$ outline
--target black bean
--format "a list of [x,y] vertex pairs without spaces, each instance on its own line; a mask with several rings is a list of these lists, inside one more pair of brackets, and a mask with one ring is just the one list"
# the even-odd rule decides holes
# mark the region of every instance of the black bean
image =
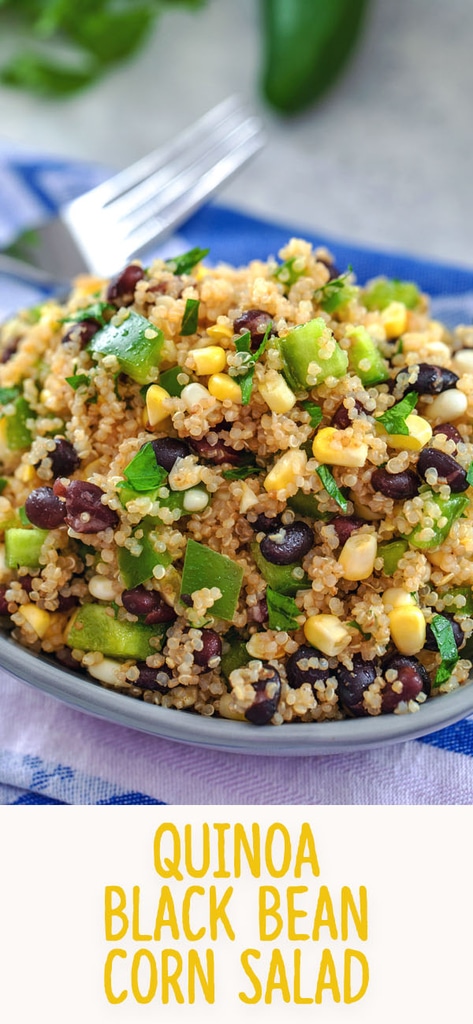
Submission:
[[33,578],[29,573],[20,577],[18,581],[20,582],[23,589],[28,593],[30,593],[32,589]]
[[268,621],[268,610],[266,598],[261,598],[255,605],[248,609],[248,619],[259,624],[263,624]]
[[336,265],[327,258],[324,258],[320,256],[317,256],[317,262],[322,263],[326,266],[329,272],[329,281],[333,280],[340,277],[340,272]]
[[9,612],[8,611],[8,603],[5,596],[7,588],[8,589],[6,585],[0,585],[0,616],[5,617],[3,616],[8,616]]
[[418,472],[425,480],[428,469],[433,469],[437,470],[439,480],[446,483],[450,488],[453,493],[459,493],[465,491],[469,486],[465,469],[455,461],[453,457],[437,449],[431,448],[424,448],[420,453],[417,465]]
[[64,646],[54,652],[56,658],[63,666],[72,671],[81,672],[82,670],[80,663],[74,659],[70,647]]
[[190,453],[190,448],[187,441],[172,437],[166,437],[155,440],[151,442],[155,455],[157,464],[169,472],[173,467],[177,459],[187,457]]
[[89,317],[74,323],[65,332],[62,339],[62,343],[74,342],[78,344],[81,349],[86,347],[92,338],[101,328],[101,323],[95,318]]
[[268,665],[261,668],[258,680],[252,684],[255,692],[253,704],[246,710],[245,715],[246,719],[256,725],[261,726],[266,724],[270,721],[277,709],[281,690],[281,682],[279,674],[276,669]]
[[134,588],[126,590],[122,593],[122,601],[123,605],[127,611],[134,615],[141,616],[145,616],[145,623],[149,625],[165,622],[171,622],[177,617],[172,607],[168,605],[160,593],[153,590],[147,590],[143,585],[139,585]]
[[235,334],[239,334],[243,332],[249,331],[251,336],[251,346],[254,350],[261,344],[267,329],[273,318],[266,312],[259,309],[250,309],[237,318],[235,320],[233,325]]
[[195,664],[206,669],[213,658],[221,658],[222,648],[222,640],[218,633],[211,629],[201,629],[201,638],[203,645],[202,650],[194,650],[193,655]]
[[337,691],[340,703],[345,711],[353,717],[367,716],[368,712],[363,700],[364,693],[374,681],[378,673],[378,663],[374,661],[364,661],[360,654],[355,654],[352,659],[353,665],[352,671],[342,665],[338,666],[335,673],[338,681]]
[[12,356],[16,353],[20,340],[20,337],[17,337],[3,350],[0,356],[0,363],[4,364],[9,361]]
[[339,515],[332,518],[329,522],[335,529],[338,539],[341,545],[344,545],[353,532],[360,528],[364,523],[362,519],[355,516],[343,516]]
[[66,505],[54,493],[52,488],[44,486],[32,491],[25,501],[25,511],[28,518],[33,525],[42,529],[49,530],[61,526],[65,519],[66,511]]
[[389,670],[397,671],[398,681],[402,682],[402,689],[400,693],[394,692],[392,682],[387,682],[382,692],[382,713],[389,713],[394,711],[401,702],[408,702],[416,699],[421,692],[429,696],[431,688],[430,678],[427,671],[418,659],[398,654],[393,654],[384,659],[382,666],[382,671],[384,678]]
[[117,306],[128,306],[133,303],[135,290],[137,283],[145,277],[145,272],[142,267],[136,264],[130,264],[123,270],[119,276],[112,280],[108,288],[107,295],[107,300]]
[[306,645],[301,645],[289,658],[286,664],[287,681],[290,687],[295,688],[299,688],[303,683],[308,683],[312,686],[320,681],[325,681],[329,676],[334,674],[329,668],[323,669],[319,667],[310,667],[302,668],[301,662],[317,659],[319,659],[319,654],[314,648]]
[[300,561],[308,552],[314,544],[314,536],[311,527],[302,521],[297,521],[291,524],[282,527],[273,534],[267,534],[260,544],[261,553],[267,561],[277,565],[288,565]]
[[447,423],[439,424],[433,428],[433,435],[442,434],[449,440],[453,440],[456,445],[463,442],[463,438],[457,429],[453,424]]
[[[348,410],[342,401],[332,417],[331,424],[338,429],[345,429],[352,425],[353,421],[348,414]],[[355,408],[357,412],[364,412],[364,408],[358,400],[355,400]]]
[[69,611],[76,607],[79,603],[79,598],[75,595],[71,594],[66,596],[58,593],[58,604],[57,611],[64,612]]
[[[390,383],[390,391],[399,391],[404,395],[414,391],[420,394],[436,395],[448,389],[455,387],[459,379],[458,375],[445,368],[425,363],[420,363],[406,369],[402,369]],[[414,371],[418,371],[415,381],[411,383],[409,379]]]
[[398,473],[390,473],[384,468],[378,468],[373,473],[371,477],[371,485],[375,491],[382,493],[386,497],[396,500],[403,500],[414,497],[419,493],[420,481],[416,473],[411,468]]
[[205,460],[212,462],[217,465],[228,463],[236,465],[240,463],[243,453],[235,450],[224,443],[219,437],[213,445],[205,438],[199,439],[189,438],[189,441],[194,451]]
[[68,477],[78,469],[80,465],[80,459],[76,450],[72,444],[64,438],[60,437],[54,437],[55,449],[48,453],[54,477]]
[[[465,636],[459,623],[454,619],[452,615],[442,612],[442,615],[449,620],[451,624],[455,642],[458,649],[462,647],[465,641]],[[424,649],[432,651],[438,651],[438,642],[430,624],[427,624],[426,631],[426,639],[424,645]]]
[[158,668],[151,668],[143,661],[139,661],[135,664],[139,671],[139,676],[137,680],[133,680],[133,685],[143,690],[156,691],[164,695],[169,692],[169,686],[167,681],[171,675],[169,668],[165,665]]
[[65,493],[66,514],[65,523],[77,533],[84,534],[95,533],[118,525],[119,519],[117,513],[102,503],[101,499],[104,493],[97,485],[84,481],[76,480],[70,482]]
[[266,516],[264,513],[260,513],[254,523],[251,524],[256,533],[261,532],[266,534],[274,532],[278,530],[282,527],[282,522],[281,515],[277,515],[273,517]]

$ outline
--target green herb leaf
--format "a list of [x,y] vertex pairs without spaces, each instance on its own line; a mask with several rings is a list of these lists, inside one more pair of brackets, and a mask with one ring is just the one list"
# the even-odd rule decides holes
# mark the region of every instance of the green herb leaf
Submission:
[[409,435],[409,430],[406,421],[407,416],[411,414],[417,403],[419,395],[415,392],[410,392],[404,398],[376,419],[383,425],[387,433],[392,434],[396,434]]
[[261,474],[265,470],[255,464],[250,464],[246,465],[243,465],[230,470],[224,470],[222,474],[225,479],[232,480],[238,480],[245,479],[249,476],[254,475]]
[[90,381],[90,377],[86,374],[76,374],[65,378],[66,381],[73,389],[75,392],[81,385],[89,385]]
[[107,321],[104,315],[107,310],[116,312],[115,307],[108,302],[98,301],[88,306],[83,307],[63,318],[60,322],[63,323],[70,322],[77,323],[90,318],[97,320],[103,327]]
[[457,663],[459,656],[451,621],[443,615],[435,615],[430,624],[435,637],[442,660],[435,677],[434,686],[438,686],[449,678],[456,663]]
[[346,273],[329,281],[314,293],[314,301],[323,308],[326,312],[331,313],[354,298],[358,293],[359,289],[355,286],[347,284],[351,273],[351,266]]
[[186,300],[186,304],[181,326],[181,336],[188,336],[193,334],[197,331],[198,323],[198,314],[200,302],[196,299],[190,298]]
[[0,387],[0,405],[6,405],[15,400],[19,396],[20,392],[19,388],[13,387],[10,388],[6,387]]
[[358,630],[358,634],[359,632],[364,640],[371,640],[373,634],[369,633],[365,633],[357,623],[355,623],[354,618],[353,618],[352,622],[347,624],[348,626],[352,626],[354,630]]
[[153,447],[151,442],[147,442],[143,446],[125,468],[123,474],[128,483],[137,491],[141,492],[153,489],[159,487],[167,478],[167,473],[165,469],[158,465]]
[[266,598],[268,610],[269,629],[289,631],[295,630],[299,628],[299,624],[296,617],[300,615],[300,610],[292,597],[285,596],[275,591],[268,586],[266,590]]
[[470,485],[473,485],[473,462],[471,462],[466,474],[467,480]]
[[322,465],[317,468],[317,473],[327,493],[332,497],[342,510],[344,512],[346,512],[349,504],[338,487],[334,478],[329,468],[325,465]]
[[309,414],[310,420],[310,425],[314,428],[318,427],[323,417],[322,409],[318,404],[310,401],[303,401],[301,404],[303,409]]
[[296,268],[296,263],[300,261],[300,257],[292,257],[276,268],[273,277],[289,288],[300,279],[299,278],[305,274],[305,263],[302,269]]
[[2,494],[9,482],[7,478],[1,477],[0,478],[0,494]]
[[243,372],[236,378],[240,387],[242,396],[242,404],[247,405],[250,400],[252,391],[254,371],[256,363],[264,352],[269,338],[273,323],[269,321],[263,339],[257,350],[253,354],[251,351],[251,335],[249,331],[235,338],[235,345],[237,352],[247,355],[242,364],[242,368]]
[[210,250],[208,249],[201,249],[196,247],[181,255],[173,257],[165,261],[166,265],[173,274],[179,276],[185,274],[189,274],[195,266],[207,256]]

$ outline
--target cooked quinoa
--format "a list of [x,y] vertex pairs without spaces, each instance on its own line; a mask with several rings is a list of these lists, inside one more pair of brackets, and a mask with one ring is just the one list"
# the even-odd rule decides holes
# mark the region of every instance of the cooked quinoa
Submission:
[[6,322],[0,332],[1,561],[0,616],[19,644],[45,654],[109,688],[149,703],[265,725],[417,711],[424,700],[464,685],[471,670],[473,619],[473,328],[459,327],[452,333],[429,315],[428,299],[412,283],[377,279],[360,288],[351,273],[339,273],[328,252],[295,238],[275,258],[241,267],[206,267],[198,250],[146,268],[133,262],[113,281],[79,277],[67,302],[49,301]]

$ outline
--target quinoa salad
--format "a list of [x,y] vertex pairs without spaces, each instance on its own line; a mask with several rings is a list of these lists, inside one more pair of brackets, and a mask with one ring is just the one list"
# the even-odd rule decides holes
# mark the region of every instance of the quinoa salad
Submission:
[[206,250],[195,250],[145,267],[133,262],[111,281],[85,276],[78,278],[66,303],[50,300],[9,320],[0,330],[0,614],[2,624],[19,643],[108,688],[155,705],[264,726],[418,712],[422,703],[467,683],[473,661],[473,327],[460,326],[451,332],[430,316],[428,300],[413,283],[379,278],[359,287],[351,270],[337,269],[327,251],[293,238],[277,257],[240,267],[205,265]]

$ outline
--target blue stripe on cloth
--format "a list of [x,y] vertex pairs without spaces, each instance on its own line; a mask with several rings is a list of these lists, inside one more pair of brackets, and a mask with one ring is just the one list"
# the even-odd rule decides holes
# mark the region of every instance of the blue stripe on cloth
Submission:
[[156,805],[166,803],[139,790],[123,788],[94,775],[90,775],[69,765],[44,760],[38,755],[19,755],[0,751],[0,775],[1,781],[0,802],[10,804],[23,805],[31,803],[53,803],[107,805],[124,804],[130,805],[147,804]]
[[418,742],[424,743],[445,750],[473,757],[473,719],[470,717],[459,722],[452,726],[434,733],[429,734],[421,738]]

